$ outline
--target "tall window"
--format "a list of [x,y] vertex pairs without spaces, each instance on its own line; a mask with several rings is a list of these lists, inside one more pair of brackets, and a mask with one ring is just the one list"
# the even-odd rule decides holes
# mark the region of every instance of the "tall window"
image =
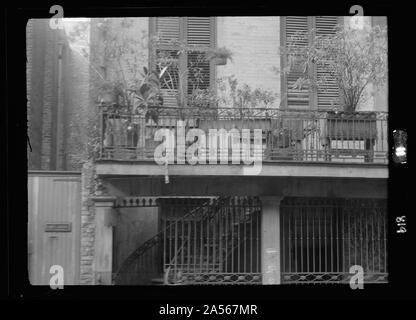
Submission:
[[[285,107],[296,109],[305,109],[309,108],[316,109],[328,109],[339,104],[339,90],[335,78],[328,77],[328,72],[322,65],[307,71],[315,77],[323,76],[326,80],[324,85],[320,85],[318,89],[316,87],[305,84],[300,88],[293,88],[294,83],[302,74],[302,64],[300,63],[294,65],[289,73],[282,77],[282,91],[285,95],[283,102]],[[327,35],[335,32],[335,26],[342,22],[342,17],[330,16],[318,16],[314,17],[300,16],[289,16],[281,18],[281,37],[283,46],[290,45],[292,41],[296,41],[296,46],[309,46],[311,39],[314,35]],[[312,31],[309,37],[302,39],[299,38],[299,34],[305,34]],[[282,55],[282,65],[285,66],[287,57]]]
[[[152,37],[157,36],[158,40],[155,45],[151,48],[151,63],[155,66],[157,59],[161,57],[169,59],[178,67],[173,67],[168,71],[172,77],[170,91],[166,85],[161,87],[164,97],[164,106],[177,106],[176,94],[178,90],[184,95],[183,99],[187,98],[186,96],[191,94],[195,88],[204,89],[209,89],[213,83],[214,75],[214,69],[204,57],[204,53],[196,48],[206,48],[215,47],[215,18],[211,17],[158,17],[152,19],[150,28]],[[195,47],[195,51],[189,51],[184,54],[181,50],[181,44],[185,44],[189,46]]]

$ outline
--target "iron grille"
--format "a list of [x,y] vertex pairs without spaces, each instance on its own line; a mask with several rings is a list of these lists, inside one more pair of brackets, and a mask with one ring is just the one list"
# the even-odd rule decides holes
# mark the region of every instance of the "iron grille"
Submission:
[[364,271],[364,282],[369,283],[387,282],[387,267],[386,236],[387,232],[386,217],[386,200],[354,199],[321,199],[287,198],[282,202],[281,213],[282,283],[348,283],[352,275],[349,268],[354,265],[360,265]]
[[208,206],[204,209],[211,211],[207,214],[201,211],[187,219],[179,219],[182,215],[186,214],[182,203],[169,202],[169,204],[162,205],[162,229],[165,230],[163,248],[163,261],[166,282],[170,284],[244,284],[261,283],[260,256],[260,216],[261,208],[258,198],[242,197],[222,198],[215,206]]

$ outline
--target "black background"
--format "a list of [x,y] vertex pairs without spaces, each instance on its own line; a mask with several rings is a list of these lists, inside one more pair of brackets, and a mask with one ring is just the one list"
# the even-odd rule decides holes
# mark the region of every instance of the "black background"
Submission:
[[[61,300],[95,300],[102,299],[135,300],[137,319],[147,311],[156,319],[159,308],[167,303],[171,305],[200,307],[204,304],[259,304],[259,313],[277,315],[276,301],[284,301],[295,313],[305,308],[288,302],[311,301],[331,302],[348,299],[353,307],[357,301],[415,299],[415,268],[413,256],[416,252],[413,246],[416,229],[413,216],[415,210],[410,203],[410,194],[415,187],[410,175],[410,166],[412,162],[412,135],[410,123],[416,105],[413,98],[415,21],[416,15],[409,8],[395,1],[361,2],[322,2],[276,1],[272,4],[228,2],[221,5],[213,1],[197,2],[169,1],[163,2],[136,1],[128,3],[110,2],[83,2],[82,6],[73,2],[58,1],[48,4],[30,4],[14,3],[3,9],[4,16],[1,53],[4,103],[1,109],[1,122],[2,138],[6,138],[1,151],[6,170],[0,180],[7,185],[2,194],[7,196],[2,200],[1,221],[1,244],[4,254],[0,264],[2,278],[6,279],[6,286],[2,287],[1,295],[10,300],[45,300],[57,302]],[[389,284],[364,284],[364,290],[352,290],[348,285],[268,286],[212,286],[190,287],[180,286],[128,287],[65,286],[63,290],[53,290],[46,286],[31,286],[28,280],[27,259],[27,189],[26,56],[26,23],[29,18],[50,18],[49,8],[55,4],[62,5],[65,17],[120,17],[193,15],[205,16],[238,15],[327,15],[348,16],[350,7],[355,4],[363,6],[365,16],[388,16],[389,57],[389,142],[392,147],[392,129],[406,129],[408,133],[408,162],[403,165],[394,165],[390,155],[389,174],[388,205],[388,260]],[[407,233],[398,235],[395,217],[404,215],[407,219]],[[339,309],[339,314],[351,309]]]

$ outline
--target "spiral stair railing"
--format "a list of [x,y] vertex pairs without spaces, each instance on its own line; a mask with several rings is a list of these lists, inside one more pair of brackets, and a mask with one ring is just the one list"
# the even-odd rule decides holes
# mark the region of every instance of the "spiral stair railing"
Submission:
[[[183,252],[186,247],[188,243],[189,239],[186,239],[182,244],[173,257],[167,267],[164,273],[163,280],[164,285],[181,285],[186,284],[186,281],[183,281],[181,273],[181,270],[176,268],[176,263],[179,256]],[[258,208],[252,207],[250,213],[243,213],[242,219],[238,221],[238,224],[246,223],[250,220],[252,215],[257,212]],[[230,256],[232,251],[236,249],[240,243],[246,240],[243,238],[239,240],[239,243],[232,242],[228,242],[228,248],[224,248],[227,256]],[[217,217],[218,210],[222,209],[221,205],[214,210],[211,211],[211,214],[207,215],[207,219],[208,223],[213,222],[213,218]],[[223,197],[217,200],[219,205],[222,202],[230,201],[230,197]],[[231,230],[236,227],[235,225],[228,227],[226,234],[227,238],[233,231]]]
[[[131,253],[123,262],[113,277],[113,284],[118,285],[126,285],[131,284],[123,280],[123,275],[128,274],[129,269],[141,258],[150,250],[159,244],[163,243],[164,236],[166,232],[172,225],[176,223],[181,222],[197,214],[208,207],[216,206],[219,202],[219,198],[214,199],[210,199],[199,206],[191,210],[191,211],[180,218],[168,224],[165,228],[149,239]],[[202,219],[206,219],[206,218],[211,216],[212,212],[208,210],[208,211],[202,213]],[[137,271],[133,273],[138,273]]]
[[[186,239],[182,244],[180,248],[177,251],[174,256],[170,261],[164,273],[164,275],[163,279],[165,285],[175,285],[179,283],[177,282],[182,280],[178,280],[176,275],[178,272],[175,268],[175,262],[176,262],[179,255],[180,254],[181,254],[185,247],[188,243],[189,239]],[[209,210],[204,218],[209,224],[212,220],[212,219],[216,217],[218,213],[218,210],[221,210],[221,202],[223,201],[227,201],[225,200],[230,198],[228,197],[222,197],[217,199],[216,204],[209,206],[215,209],[213,210]],[[172,272],[172,267],[174,268],[173,273],[174,271],[174,275],[173,277],[171,276]],[[172,282],[172,277],[174,282]]]

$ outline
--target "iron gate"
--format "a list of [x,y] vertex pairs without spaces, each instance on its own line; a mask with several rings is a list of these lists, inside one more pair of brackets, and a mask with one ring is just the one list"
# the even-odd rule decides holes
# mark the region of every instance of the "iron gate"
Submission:
[[143,203],[138,199],[124,199],[117,207],[153,206],[157,205],[161,211],[160,231],[137,248],[125,259],[114,275],[113,282],[117,285],[166,284],[261,284],[260,254],[260,228],[261,206],[258,198],[250,197],[214,197],[210,198],[158,198],[156,202]]
[[193,215],[188,214],[186,219],[180,218],[187,213],[183,203],[174,199],[166,199],[162,205],[162,230],[164,230],[163,255],[163,262],[166,282],[170,284],[246,284],[261,283],[260,254],[260,222],[261,206],[258,198],[244,197],[228,197],[219,199],[209,206],[204,207]]
[[314,283],[325,282],[330,283],[349,282],[351,265],[360,265],[364,271],[364,282],[369,283],[387,282],[387,264],[386,239],[387,229],[386,200],[356,199],[321,199],[287,198],[282,201],[281,212],[282,283]]

